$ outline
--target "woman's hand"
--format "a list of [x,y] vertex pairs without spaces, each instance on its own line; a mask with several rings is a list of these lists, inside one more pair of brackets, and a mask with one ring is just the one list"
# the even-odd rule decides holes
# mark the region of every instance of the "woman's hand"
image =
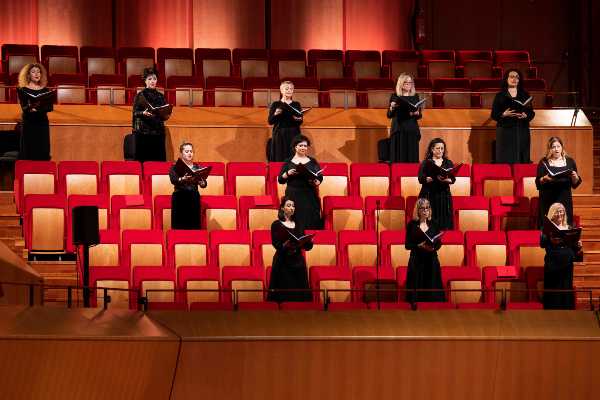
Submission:
[[296,169],[292,168],[287,171],[287,175],[290,176],[298,175],[296,174],[298,173]]
[[439,175],[437,177],[438,181],[443,182],[441,183],[446,183],[451,184],[452,182],[452,180],[451,179],[447,177],[443,177]]
[[282,109],[281,108],[277,108],[274,113],[274,115],[278,115],[282,113]]
[[502,115],[504,117],[516,117],[518,118],[520,114],[509,108],[505,110]]
[[562,241],[562,239],[558,236],[553,236],[555,237],[551,237],[550,240],[553,245],[559,245]]
[[434,250],[434,248],[429,244],[424,241],[420,243],[419,243],[418,247],[419,247],[423,250],[429,252],[433,252]]
[[393,101],[390,104],[390,108],[389,106],[390,111],[394,109],[397,105],[397,103]]
[[149,109],[147,109],[143,111],[142,114],[143,115],[147,117],[151,117],[154,115],[147,110]]
[[527,114],[525,112],[521,112],[523,113],[518,114],[517,118],[522,119],[523,119],[527,118]]
[[312,182],[315,187],[319,186],[321,182],[317,179],[314,179]]
[[571,180],[573,184],[576,184],[578,182],[579,178],[579,176],[576,171],[572,171],[571,174]]
[[420,114],[420,110],[416,110],[418,111],[410,112],[409,111],[409,115],[412,116],[419,116]]
[[301,116],[293,116],[293,119],[297,121],[302,121],[303,119],[303,117]]
[[547,174],[540,178],[540,181],[542,184],[553,181],[553,180],[554,179]]
[[426,176],[426,182],[429,183],[433,182],[433,178],[428,176],[427,178]]

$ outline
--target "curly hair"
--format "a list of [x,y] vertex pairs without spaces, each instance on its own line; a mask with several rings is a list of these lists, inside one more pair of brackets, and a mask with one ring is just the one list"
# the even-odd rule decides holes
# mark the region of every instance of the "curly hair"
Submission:
[[433,149],[436,144],[440,143],[444,145],[444,151],[442,156],[443,160],[447,158],[447,150],[445,141],[441,138],[435,138],[430,141],[430,142],[427,148],[427,150],[425,154],[425,159],[432,159],[433,157]]
[[42,87],[46,87],[48,83],[48,76],[47,72],[45,68],[42,64],[38,63],[29,63],[24,66],[19,73],[18,80],[18,87],[25,87],[29,84],[31,80],[30,76],[30,72],[32,68],[38,68],[41,73],[40,84]]

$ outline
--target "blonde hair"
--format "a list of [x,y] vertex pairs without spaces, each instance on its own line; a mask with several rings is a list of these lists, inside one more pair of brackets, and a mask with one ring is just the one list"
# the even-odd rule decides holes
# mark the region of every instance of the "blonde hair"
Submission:
[[567,217],[566,212],[565,206],[561,203],[557,202],[558,203],[553,203],[549,208],[547,215],[547,218],[554,222],[554,217],[556,214],[558,210],[562,209],[564,212],[565,218],[564,216],[563,223],[560,227],[567,227],[568,225]]
[[551,158],[552,150],[552,145],[556,142],[560,143],[560,144],[562,148],[561,156],[566,159],[567,154],[565,150],[564,149],[564,145],[562,141],[559,137],[555,136],[551,137],[550,137],[547,143],[547,150],[545,155],[545,159],[548,160]]
[[405,73],[401,73],[398,78],[397,80],[396,87],[396,95],[398,96],[402,96],[402,86],[407,79],[411,79],[413,82],[413,84],[409,93],[409,96],[413,96],[416,94],[413,77],[409,74]]
[[30,76],[30,72],[32,68],[37,68],[41,71],[40,83],[41,87],[46,87],[48,82],[48,76],[45,68],[42,64],[38,63],[29,63],[24,66],[19,73],[18,80],[18,87],[22,88],[27,86],[31,80]]
[[[419,215],[419,209],[425,206],[427,206],[431,207],[429,200],[425,198],[420,198],[416,201],[415,206],[413,212],[413,220],[417,221],[420,220]],[[426,221],[431,221],[431,212],[429,216]]]
[[281,98],[283,98],[283,95],[282,90],[284,85],[292,85],[290,86],[294,87],[294,85],[292,81],[286,80],[287,81],[282,81],[280,85]]

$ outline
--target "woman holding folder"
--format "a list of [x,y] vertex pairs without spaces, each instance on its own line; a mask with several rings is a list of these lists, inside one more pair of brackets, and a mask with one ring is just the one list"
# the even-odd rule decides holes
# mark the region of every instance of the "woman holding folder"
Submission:
[[303,230],[296,221],[295,214],[295,201],[287,196],[284,196],[281,203],[278,214],[278,219],[272,223],[271,228],[272,245],[277,249],[273,257],[269,288],[270,292],[266,298],[270,301],[310,301],[312,296],[309,287],[307,267],[301,250],[311,250],[313,246],[310,236],[306,236]]
[[303,115],[304,111],[299,102],[292,100],[294,89],[294,84],[290,81],[283,81],[280,86],[281,98],[271,104],[268,117],[268,123],[273,126],[270,155],[270,161],[282,162],[293,155],[293,149],[291,145],[292,139],[301,134],[300,127],[303,121]]
[[155,68],[144,68],[142,76],[146,87],[135,96],[133,104],[133,115],[132,122],[135,140],[135,159],[141,162],[148,161],[166,161],[165,134],[164,120],[168,119],[172,109],[166,100],[163,94],[159,92],[156,88],[158,76]]
[[573,290],[573,263],[577,253],[581,252],[581,240],[570,242],[566,235],[561,235],[561,231],[578,234],[571,229],[567,221],[565,208],[563,204],[559,203],[553,203],[550,207],[546,217],[548,220],[544,225],[544,229],[541,235],[540,246],[545,249],[546,253],[544,260],[544,290],[543,301],[545,309],[574,309],[575,303],[574,292],[553,292],[552,290]]
[[[179,146],[180,154],[180,159],[170,169],[169,174],[170,180],[174,187],[174,191],[172,195],[171,210],[171,229],[185,229],[189,230],[200,229],[201,225],[200,208],[200,194],[198,190],[198,186],[204,189],[207,185],[207,181],[193,174],[202,168],[193,163],[194,152],[192,143],[184,142]],[[185,170],[186,166],[190,171]]]
[[[421,302],[426,301],[437,302],[445,300],[441,275],[441,269],[437,254],[437,250],[441,247],[441,232],[431,217],[432,213],[429,201],[423,198],[419,198],[416,203],[412,219],[406,226],[405,248],[410,251],[406,281],[407,297],[407,302]],[[411,289],[440,289],[436,290],[417,292],[412,292]]]
[[421,136],[417,121],[422,118],[421,105],[424,100],[420,100],[418,94],[415,93],[414,81],[412,77],[405,73],[401,73],[398,78],[395,93],[391,94],[389,108],[387,112],[387,117],[391,119],[390,142],[390,161],[393,163],[399,162],[406,163],[415,163],[419,161],[419,143]]
[[49,122],[47,113],[53,111],[53,93],[47,87],[47,74],[44,66],[38,63],[32,63],[24,66],[19,73],[17,92],[22,111],[22,130],[20,144],[20,151],[19,158],[25,160],[38,160],[45,161],[50,160],[50,143]]
[[446,149],[446,145],[443,139],[436,138],[430,141],[425,157],[420,166],[418,179],[422,187],[418,197],[428,199],[431,206],[433,220],[437,222],[439,229],[445,230],[449,230],[453,228],[452,209],[452,198],[450,190],[450,185],[456,181],[453,171],[454,164],[451,160],[447,158]]
[[502,90],[496,94],[492,105],[491,118],[497,121],[496,136],[496,163],[530,163],[530,135],[529,122],[536,116],[531,103],[532,99],[527,91],[523,89],[522,75],[517,69],[510,69],[505,72],[502,82]]
[[573,224],[573,212],[572,189],[576,188],[581,184],[582,180],[577,171],[577,166],[574,160],[566,154],[562,140],[558,137],[551,137],[548,141],[546,155],[542,158],[538,164],[536,176],[536,186],[539,191],[539,224],[541,227],[544,217],[553,203],[560,203],[565,207],[567,217],[566,224]]
[[322,229],[322,222],[320,212],[320,203],[317,188],[323,180],[322,170],[316,159],[307,155],[310,144],[310,140],[305,135],[298,135],[292,141],[292,147],[294,150],[294,156],[285,160],[278,177],[279,184],[286,184],[285,196],[292,198],[296,201],[295,214],[295,218],[302,229]]

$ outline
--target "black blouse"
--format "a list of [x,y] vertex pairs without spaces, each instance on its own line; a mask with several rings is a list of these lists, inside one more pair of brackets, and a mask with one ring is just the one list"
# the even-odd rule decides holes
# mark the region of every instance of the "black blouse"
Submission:
[[145,88],[136,95],[134,99],[133,109],[132,124],[133,130],[141,133],[150,134],[159,134],[164,133],[164,122],[161,117],[157,115],[148,116],[142,115],[146,108],[142,95],[153,107],[158,107],[167,104],[164,95],[155,89]]
[[[272,223],[271,227],[271,231],[272,245],[277,251],[281,251],[285,249],[284,245],[291,237],[289,233],[291,232],[294,236],[299,237],[303,236],[305,234],[303,230],[299,228],[297,222],[294,228],[289,228],[285,226],[281,220],[277,220]],[[304,245],[302,249],[306,250],[310,250],[314,247],[312,241],[307,241]],[[300,251],[301,249],[293,247],[288,247],[287,249],[289,253],[295,253]]]
[[[45,87],[39,90],[31,89],[26,87],[17,88],[18,99],[23,112],[23,119],[37,119],[46,117],[46,113],[53,111],[53,103],[45,103],[45,105],[36,107],[35,99],[27,95],[27,93],[37,95],[49,92],[50,90]],[[31,111],[32,107],[36,109],[36,111]]]
[[[497,127],[513,127],[520,123],[528,124],[535,116],[535,113],[529,102],[527,106],[523,107],[514,101],[507,89],[496,94],[492,107],[491,116],[497,123]],[[506,117],[502,115],[509,108],[518,112],[525,112],[528,116],[522,120],[516,117]],[[524,90],[519,90],[515,99],[522,102],[526,101],[530,96],[528,92]]]
[[554,166],[550,166],[545,158],[541,160],[538,164],[535,182],[538,190],[546,190],[556,192],[563,190],[567,190],[578,187],[581,183],[582,179],[580,175],[578,175],[579,180],[575,183],[572,182],[571,175],[555,177],[550,181],[541,184],[541,178],[544,176],[549,174],[546,166],[554,173],[560,172],[561,170],[570,169],[577,172],[577,166],[575,160],[567,156],[565,159],[565,166],[561,167]]
[[[289,176],[286,178],[282,177],[287,171],[296,167],[291,158],[285,161],[281,169],[279,174],[278,179],[279,184],[286,184],[287,182],[288,187],[297,188],[314,188],[314,185],[310,182],[303,176],[298,174]],[[309,156],[309,161],[305,165],[311,172],[317,173],[321,168],[318,162],[313,158]],[[323,180],[323,175],[319,173],[316,179],[322,182]]]
[[[438,180],[436,176],[429,176],[428,173],[429,172],[427,166],[430,162],[435,162],[430,158],[423,161],[420,166],[418,176],[418,181],[423,185],[432,187],[441,186],[449,186],[449,183]],[[441,167],[447,169],[454,167],[454,165],[452,161],[444,157],[442,162]],[[457,179],[453,176],[448,176],[451,180],[453,184]],[[427,182],[427,177],[433,178],[433,182]]]
[[389,103],[395,102],[397,104],[391,111],[388,106],[387,118],[393,118],[398,121],[402,121],[412,119],[417,120],[422,118],[422,112],[416,115],[410,115],[410,112],[416,111],[413,107],[408,104],[407,101],[415,105],[420,99],[418,94],[411,96],[397,96],[397,94],[393,93],[390,98]]
[[[421,233],[420,224],[419,220],[411,220],[406,227],[406,231],[405,248],[408,250],[415,250],[419,251],[428,252],[418,246],[422,241],[418,239],[422,237]],[[426,232],[429,237],[433,237],[441,232],[434,221],[428,221],[428,229]],[[438,251],[441,247],[441,240],[435,241],[434,250]]]
[[[177,173],[175,168],[175,164],[169,169],[169,177],[171,182],[174,186],[174,191],[198,191],[198,185],[183,182],[179,181],[179,177]],[[195,164],[193,164],[192,170],[196,171],[201,167]],[[200,184],[201,187],[206,187],[206,181],[201,181]]]
[[[299,102],[293,100],[290,104],[280,101],[274,101],[271,105],[269,110],[268,123],[275,126],[277,128],[284,128],[299,127],[303,121],[303,115],[294,110],[301,112],[302,108]],[[283,111],[277,115],[274,114],[276,109],[279,108]],[[293,118],[294,116],[302,118],[299,121]]]

